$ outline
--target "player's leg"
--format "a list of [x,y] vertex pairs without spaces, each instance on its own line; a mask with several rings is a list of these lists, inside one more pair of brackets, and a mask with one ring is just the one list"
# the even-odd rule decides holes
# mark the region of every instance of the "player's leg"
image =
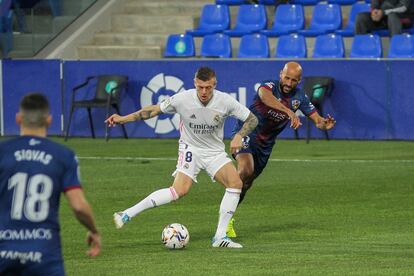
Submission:
[[225,193],[221,202],[219,214],[219,220],[217,228],[215,235],[213,239],[213,247],[223,247],[238,248],[242,248],[241,245],[230,240],[226,235],[226,231],[228,224],[236,210],[240,196],[242,186],[242,182],[238,174],[236,169],[232,163],[228,162],[219,169],[214,175],[214,179],[223,184],[225,188]]
[[200,170],[200,164],[197,152],[188,145],[181,143],[179,145],[178,158],[175,172],[172,174],[175,178],[172,186],[171,187],[158,190],[152,193],[132,207],[120,212],[114,213],[114,220],[116,228],[120,228],[133,217],[145,210],[166,204],[178,199],[188,193],[192,185],[192,181],[197,181],[196,178]]
[[192,178],[181,172],[177,172],[175,176],[174,182],[171,187],[167,188],[160,189],[152,193],[142,200],[135,205],[121,212],[114,213],[114,221],[116,228],[120,228],[134,217],[145,210],[167,204],[173,201],[177,200],[187,194],[190,189],[192,185]]
[[254,173],[255,166],[254,165],[254,161],[253,154],[251,153],[240,153],[236,155],[237,166],[237,170],[240,177],[243,183],[242,191],[240,195],[239,205],[242,202],[246,193],[251,187],[255,178]]
[[192,185],[192,179],[188,176],[180,172],[178,172],[175,177],[174,183],[171,187],[167,188],[160,189],[152,193],[142,200],[135,205],[121,212],[114,213],[114,221],[117,228],[121,228],[124,224],[140,213],[148,209],[156,207],[167,204],[180,198],[187,194],[190,189]]

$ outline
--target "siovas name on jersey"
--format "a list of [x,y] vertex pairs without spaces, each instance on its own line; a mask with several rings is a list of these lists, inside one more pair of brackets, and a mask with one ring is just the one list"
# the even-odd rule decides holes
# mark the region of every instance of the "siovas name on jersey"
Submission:
[[15,151],[14,154],[16,161],[20,162],[21,161],[35,161],[43,163],[44,165],[48,165],[53,158],[53,156],[49,154],[48,155],[45,151],[26,149],[20,149],[22,150]]

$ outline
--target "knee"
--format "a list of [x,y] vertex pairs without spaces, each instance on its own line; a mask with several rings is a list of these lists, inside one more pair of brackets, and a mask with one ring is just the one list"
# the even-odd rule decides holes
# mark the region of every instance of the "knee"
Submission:
[[242,189],[243,185],[243,183],[241,179],[239,178],[237,179],[232,180],[234,181],[229,182],[226,188],[241,189]]
[[185,186],[179,185],[175,186],[171,186],[171,190],[172,188],[174,192],[175,191],[177,195],[177,199],[182,197],[189,193],[190,188]]

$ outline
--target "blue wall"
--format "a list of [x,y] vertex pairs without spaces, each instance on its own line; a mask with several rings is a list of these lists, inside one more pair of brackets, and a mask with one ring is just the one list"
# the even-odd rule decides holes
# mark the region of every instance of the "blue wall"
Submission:
[[[183,60],[141,61],[64,61],[62,67],[64,79],[61,87],[60,74],[60,61],[55,60],[41,61],[17,61],[5,60],[3,64],[4,129],[6,135],[18,134],[18,130],[14,123],[14,117],[20,97],[28,91],[41,91],[50,97],[52,108],[52,114],[56,119],[51,129],[50,134],[61,134],[60,117],[63,107],[63,114],[67,116],[73,87],[84,81],[86,76],[102,74],[123,74],[129,77],[128,90],[123,96],[121,110],[123,114],[132,112],[144,105],[155,103],[176,91],[192,88],[194,72],[202,65],[209,66],[216,70],[218,78],[218,89],[232,94],[239,100],[249,105],[255,93],[255,85],[264,80],[277,78],[285,61],[275,60],[237,60],[201,60],[197,61]],[[414,114],[410,112],[414,102],[414,95],[409,87],[414,83],[414,79],[410,77],[414,71],[414,61],[381,60],[341,60],[335,61],[303,60],[304,76],[331,76],[336,80],[333,94],[325,101],[325,112],[335,116],[338,125],[330,132],[333,139],[414,139]],[[128,134],[132,137],[177,137],[178,133],[173,123],[176,118],[171,115],[164,115],[147,123],[141,122],[127,125]],[[79,110],[74,115],[70,134],[78,136],[89,136],[90,132],[85,111]],[[95,110],[93,114],[97,136],[103,136],[105,115],[103,110]],[[94,89],[92,85],[78,93],[77,99],[85,99],[93,96]],[[224,135],[229,136],[233,120],[228,120]],[[312,128],[312,137],[324,137],[317,128]],[[283,132],[282,137],[293,137],[293,131],[288,129]],[[120,128],[112,129],[111,136],[121,136]],[[302,137],[306,134],[303,126],[299,132]]]

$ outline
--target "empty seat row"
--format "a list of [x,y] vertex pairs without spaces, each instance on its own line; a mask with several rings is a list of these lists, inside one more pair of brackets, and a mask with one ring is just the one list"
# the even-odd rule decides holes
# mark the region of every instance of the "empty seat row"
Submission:
[[[237,17],[236,23],[234,28],[230,30],[230,15],[228,6],[209,4],[204,6],[202,11],[198,28],[191,30],[187,30],[187,34],[198,37],[213,33],[222,32],[227,35],[234,37],[240,37],[246,34],[258,32],[270,37],[275,37],[295,32],[308,37],[315,36],[326,33],[334,32],[342,36],[353,36],[354,32],[355,20],[358,13],[370,11],[370,5],[365,3],[356,3],[351,6],[348,22],[345,28],[341,30],[342,22],[341,6],[334,4],[324,4],[322,3],[315,6],[309,28],[305,30],[305,19],[303,6],[292,4],[282,4],[278,6],[275,12],[275,19],[271,28],[266,30],[267,22],[267,18],[265,10],[262,5],[241,5]],[[389,36],[388,30],[381,30],[374,33],[383,36]],[[404,31],[413,33],[414,29]]]
[[[342,36],[334,34],[326,34],[316,37],[312,58],[341,58],[345,57],[345,49]],[[368,35],[356,35],[353,39],[349,58],[382,58],[382,48],[380,36],[370,34]],[[307,58],[307,47],[305,37],[298,34],[285,35],[280,36],[275,51],[274,57],[281,58]],[[267,36],[259,34],[250,34],[242,37],[240,41],[239,50],[237,57],[242,58],[266,58],[270,57],[270,50]],[[200,56],[205,57],[209,57],[228,58],[232,57],[232,49],[230,37],[223,34],[219,33],[204,36],[200,51]],[[193,37],[183,34],[169,35],[164,56],[167,57],[190,57],[195,56],[195,49]],[[404,34],[400,35],[396,35],[391,38],[388,58],[414,58],[414,36],[409,34]]]

